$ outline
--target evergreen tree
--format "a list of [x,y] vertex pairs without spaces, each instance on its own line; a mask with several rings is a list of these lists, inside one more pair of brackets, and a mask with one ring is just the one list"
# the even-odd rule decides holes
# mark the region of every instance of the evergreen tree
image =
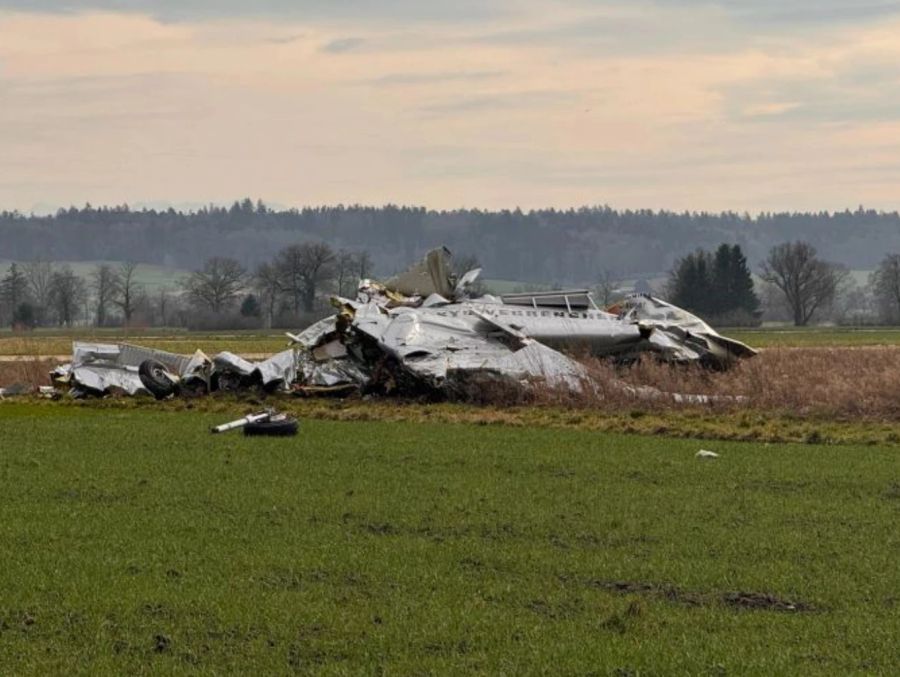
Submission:
[[743,312],[753,316],[758,313],[759,301],[754,291],[753,280],[746,259],[739,245],[730,245],[722,243],[713,254],[701,248],[679,260],[670,275],[669,292],[671,302],[703,317],[720,318],[736,312]]
[[743,310],[751,315],[755,316],[759,313],[760,301],[755,292],[753,279],[746,258],[739,245],[733,244],[730,250],[730,278],[729,293],[733,301],[733,309]]
[[16,263],[12,263],[7,273],[0,282],[0,303],[2,303],[3,309],[8,310],[9,314],[4,316],[12,319],[14,324],[16,321],[16,313],[22,304],[26,301],[28,289],[28,282],[24,273],[19,268]]

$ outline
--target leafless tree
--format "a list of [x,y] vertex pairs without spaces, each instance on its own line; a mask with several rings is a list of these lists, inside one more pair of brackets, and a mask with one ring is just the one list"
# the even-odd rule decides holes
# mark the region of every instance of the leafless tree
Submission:
[[121,309],[126,327],[130,325],[133,316],[136,309],[141,302],[144,295],[143,287],[137,281],[137,263],[131,262],[123,262],[120,266],[117,274],[119,279],[118,292],[114,298],[116,304]]
[[273,323],[275,312],[283,290],[281,277],[278,268],[272,263],[263,263],[258,266],[254,275],[254,285],[262,305],[265,317],[265,328],[270,329]]
[[355,277],[354,273],[356,268],[355,261],[355,256],[353,252],[341,249],[337,253],[335,259],[335,283],[338,296],[345,296],[345,289],[350,281]]
[[38,324],[42,324],[46,314],[51,304],[51,285],[54,269],[52,263],[46,260],[39,259],[26,263],[23,267],[28,283],[31,296],[36,306],[36,319]]
[[900,254],[888,254],[881,262],[878,267],[870,276],[870,284],[883,320],[893,323],[900,320]]
[[121,280],[116,270],[109,264],[104,263],[97,266],[91,273],[91,287],[94,293],[96,304],[96,325],[101,327],[107,325],[109,308],[119,296],[121,287]]
[[168,287],[163,287],[158,290],[156,298],[156,313],[158,322],[162,326],[168,326],[168,322],[171,312],[173,303],[172,292]]
[[320,242],[291,245],[281,250],[276,257],[275,264],[278,270],[283,288],[290,296],[294,311],[299,313],[301,309],[307,312],[313,312],[317,290],[334,277],[335,254],[329,245]]
[[192,273],[180,283],[187,295],[189,300],[195,305],[219,313],[228,309],[235,301],[244,287],[246,279],[246,272],[239,262],[231,258],[213,257],[205,262],[203,269]]
[[604,269],[601,273],[595,287],[595,291],[597,295],[596,301],[602,307],[610,306],[617,297],[618,282],[609,270]]
[[815,248],[807,242],[798,241],[780,244],[771,249],[767,258],[761,265],[761,277],[767,282],[775,286],[784,297],[796,326],[806,326],[817,311],[827,306],[833,302],[841,285],[847,277],[847,271],[832,263],[819,259]]
[[84,280],[73,272],[67,265],[52,274],[49,285],[49,297],[50,303],[55,311],[57,320],[60,325],[71,326],[73,322],[78,316],[79,311],[87,296],[87,286]]
[[368,278],[371,274],[372,268],[372,260],[370,254],[366,251],[360,251],[356,257],[356,274],[358,279],[360,280]]

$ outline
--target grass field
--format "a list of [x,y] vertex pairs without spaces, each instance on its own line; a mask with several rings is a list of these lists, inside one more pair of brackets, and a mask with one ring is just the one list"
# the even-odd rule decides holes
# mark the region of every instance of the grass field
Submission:
[[[896,447],[713,443],[525,427],[304,421],[299,438],[253,440],[237,435],[210,436],[206,428],[229,414],[76,405],[4,403],[0,405],[0,515],[0,670],[3,674],[224,672],[358,674],[497,673],[604,674],[895,674],[900,668],[900,567],[900,469]],[[722,454],[715,462],[693,458],[700,445]]]
[[900,345],[900,328],[894,327],[780,327],[755,329],[737,328],[720,328],[719,332],[758,348],[781,347],[846,347],[859,346]]
[[[179,281],[188,275],[190,271],[142,263],[137,265],[135,272],[135,281],[149,293],[153,294],[162,289],[175,289]],[[108,263],[117,269],[122,263],[118,261],[56,261],[53,266],[69,266],[75,274],[88,279],[99,264]],[[11,262],[0,260],[0,277],[6,274]],[[24,264],[20,261],[19,266]]]

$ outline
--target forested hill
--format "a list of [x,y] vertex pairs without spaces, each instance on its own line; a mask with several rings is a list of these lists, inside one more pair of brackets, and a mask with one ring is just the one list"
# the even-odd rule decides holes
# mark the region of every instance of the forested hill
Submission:
[[378,275],[398,270],[435,245],[445,244],[456,254],[477,256],[489,278],[576,283],[595,281],[604,270],[621,277],[666,272],[676,258],[698,247],[712,248],[722,242],[740,243],[754,268],[773,244],[802,238],[814,244],[823,257],[855,268],[872,269],[887,252],[900,252],[900,216],[895,212],[885,213],[862,209],[835,213],[790,213],[750,215],[616,210],[605,206],[563,211],[433,211],[416,207],[327,207],[277,211],[246,199],[230,208],[209,207],[195,212],[132,210],[126,207],[72,208],[50,216],[30,216],[8,212],[0,213],[0,259],[129,260],[194,269],[212,255],[232,256],[251,266],[270,257],[283,246],[303,240],[324,240],[336,248],[369,251]]

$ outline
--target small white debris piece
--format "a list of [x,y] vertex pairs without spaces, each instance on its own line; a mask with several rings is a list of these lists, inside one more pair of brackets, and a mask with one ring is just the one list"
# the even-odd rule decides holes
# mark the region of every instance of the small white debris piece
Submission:
[[712,459],[719,458],[719,454],[709,450],[701,449],[695,454],[696,458],[705,459]]

